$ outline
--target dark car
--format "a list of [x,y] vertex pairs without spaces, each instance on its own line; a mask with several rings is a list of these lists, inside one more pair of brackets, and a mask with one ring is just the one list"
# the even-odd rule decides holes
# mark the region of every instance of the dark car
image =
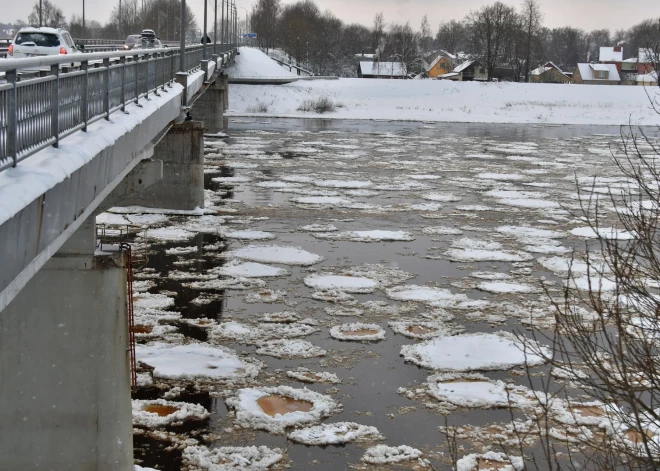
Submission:
[[141,35],[130,35],[125,39],[124,49],[127,50],[133,49],[137,41],[141,39]]
[[163,47],[162,43],[158,37],[157,39],[155,32],[152,30],[143,30],[139,38],[134,45],[133,49],[144,49],[161,48]]

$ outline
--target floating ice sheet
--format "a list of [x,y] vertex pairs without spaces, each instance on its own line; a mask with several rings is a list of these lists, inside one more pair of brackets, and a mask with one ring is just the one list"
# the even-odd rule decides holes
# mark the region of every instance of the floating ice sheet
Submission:
[[288,438],[293,441],[307,445],[338,445],[352,442],[356,442],[380,440],[384,438],[376,428],[372,426],[367,426],[351,422],[337,422],[339,423],[324,424],[296,430],[288,434]]
[[270,245],[265,245],[261,246],[255,245],[250,245],[232,252],[233,256],[247,260],[266,263],[277,263],[289,265],[295,265],[308,266],[316,264],[324,260],[321,256],[304,250],[304,249],[297,247]]

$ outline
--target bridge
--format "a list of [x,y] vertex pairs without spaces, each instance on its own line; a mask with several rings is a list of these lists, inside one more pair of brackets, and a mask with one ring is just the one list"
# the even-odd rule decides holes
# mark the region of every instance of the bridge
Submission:
[[203,133],[216,133],[226,128],[224,113],[228,100],[228,81],[222,69],[236,57],[236,45],[216,45],[217,55],[210,55],[214,44],[177,48],[87,53],[76,57],[56,56],[0,60],[0,145],[0,389],[0,468],[16,470],[133,470],[131,392],[135,360],[131,344],[130,248],[121,246],[96,246],[95,215],[119,203],[195,212],[204,207],[203,178]]

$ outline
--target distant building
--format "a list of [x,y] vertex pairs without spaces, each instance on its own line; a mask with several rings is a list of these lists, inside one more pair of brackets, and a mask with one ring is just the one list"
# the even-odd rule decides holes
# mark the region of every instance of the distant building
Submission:
[[360,61],[358,67],[357,73],[359,78],[403,79],[407,78],[406,65],[399,62],[384,62],[364,61]]
[[647,74],[639,74],[637,77],[637,86],[655,87],[659,86],[658,85],[658,72],[652,72]]
[[366,53],[363,52],[361,53],[354,54],[354,57],[360,61],[369,61],[369,60],[373,61],[377,59],[377,55],[376,54]]
[[456,64],[456,56],[449,54],[444,51],[440,51],[435,58],[431,63],[425,64],[425,71],[428,77],[432,78],[436,78],[441,75],[447,74],[453,70]]
[[552,62],[548,62],[544,65],[531,71],[530,76],[530,81],[536,83],[555,83],[560,84],[571,83],[572,79],[557,66]]
[[488,78],[486,69],[480,62],[473,60],[468,60],[457,66],[449,73],[438,76],[437,78],[442,80],[463,81],[487,81]]
[[601,47],[600,49],[599,62],[602,64],[611,64],[616,66],[618,72],[620,73],[622,70],[623,54],[623,50],[622,46],[616,46],[614,47]]
[[615,64],[602,64],[582,63],[577,65],[572,78],[573,83],[578,84],[607,85],[619,85],[621,80],[619,72]]

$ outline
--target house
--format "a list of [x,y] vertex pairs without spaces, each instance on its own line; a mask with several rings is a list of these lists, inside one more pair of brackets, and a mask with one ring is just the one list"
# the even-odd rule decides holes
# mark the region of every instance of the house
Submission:
[[637,86],[655,87],[659,86],[658,85],[658,72],[652,72],[647,74],[639,74],[637,77]]
[[440,53],[432,63],[428,64],[425,68],[426,74],[431,78],[436,78],[441,75],[451,72],[454,68],[454,64],[452,59]]
[[546,64],[530,72],[530,81],[534,83],[571,83],[571,78],[567,75],[557,66],[552,62],[547,62]]
[[484,66],[476,60],[469,60],[457,66],[449,73],[438,76],[437,78],[442,80],[463,81],[487,81],[487,72]]
[[644,48],[640,48],[638,52],[638,56],[637,67],[638,74],[648,74],[652,72],[654,65],[657,66],[660,61],[659,52],[655,50],[651,49]]
[[388,78],[395,79],[403,79],[407,78],[407,72],[405,64],[398,62],[359,61],[357,74],[359,78],[379,78],[384,79]]
[[574,72],[572,81],[576,84],[612,85],[619,85],[621,78],[618,70],[615,64],[604,64],[582,63],[577,65],[577,67]]
[[601,47],[600,49],[599,62],[602,64],[611,64],[616,65],[617,71],[621,72],[622,68],[623,56],[623,50],[622,46],[616,46],[614,47]]

